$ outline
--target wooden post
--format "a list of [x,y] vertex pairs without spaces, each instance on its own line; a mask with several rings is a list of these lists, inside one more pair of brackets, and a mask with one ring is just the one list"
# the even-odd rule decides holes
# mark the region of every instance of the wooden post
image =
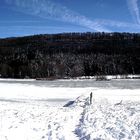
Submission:
[[90,94],[90,104],[92,104],[92,91]]

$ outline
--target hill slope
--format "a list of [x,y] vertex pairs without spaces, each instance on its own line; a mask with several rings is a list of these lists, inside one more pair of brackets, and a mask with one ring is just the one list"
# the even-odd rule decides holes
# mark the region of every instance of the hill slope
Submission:
[[120,33],[65,33],[59,34],[40,35],[24,37],[14,38],[0,39],[0,73],[1,77],[18,78],[23,78],[27,77],[34,78],[56,78],[71,77],[95,75],[99,75],[130,74],[140,74],[140,34]]

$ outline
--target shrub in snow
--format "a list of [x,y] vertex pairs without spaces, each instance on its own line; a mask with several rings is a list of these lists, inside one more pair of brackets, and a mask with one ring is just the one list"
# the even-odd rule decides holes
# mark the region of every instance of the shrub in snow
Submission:
[[111,79],[106,78],[108,77],[101,75],[103,76],[98,76],[94,77],[96,78],[96,81],[107,81]]

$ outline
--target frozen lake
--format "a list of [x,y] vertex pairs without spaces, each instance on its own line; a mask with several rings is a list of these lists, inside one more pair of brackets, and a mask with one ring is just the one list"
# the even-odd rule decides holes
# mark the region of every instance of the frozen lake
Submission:
[[62,106],[63,105],[69,101],[73,100],[79,96],[82,95],[89,95],[92,91],[94,94],[94,98],[108,98],[114,101],[114,99],[117,100],[121,100],[122,98],[126,100],[131,98],[135,100],[139,99],[140,95],[140,80],[138,79],[115,79],[108,81],[97,81],[93,79],[73,80],[61,80],[47,81],[31,80],[1,79],[0,80],[0,101],[3,102],[34,102],[38,103],[38,102],[49,105],[58,105]]
[[57,87],[72,88],[101,88],[122,89],[140,89],[140,79],[113,79],[109,81],[97,81],[93,79],[76,80],[57,80],[49,81],[33,80],[21,80],[5,79],[1,79],[0,82],[0,84],[5,84],[16,85],[20,85],[27,86],[25,85],[31,86],[46,87],[50,87],[59,88]]

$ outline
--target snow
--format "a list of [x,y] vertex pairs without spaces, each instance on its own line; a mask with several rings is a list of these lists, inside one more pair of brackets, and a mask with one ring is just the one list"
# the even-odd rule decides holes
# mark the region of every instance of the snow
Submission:
[[9,82],[13,81],[15,82],[22,81],[20,82],[27,81],[25,82],[35,81],[35,79],[16,79],[4,78],[0,78],[0,81],[4,81]]
[[12,140],[32,140],[50,139],[48,140],[54,139],[52,140],[59,139],[67,139],[67,140],[71,137],[72,139],[76,139],[76,137],[72,132],[75,125],[78,122],[79,114],[80,109],[76,108],[72,108],[52,107],[48,107],[44,105],[34,104],[34,105],[22,103],[18,104],[13,102],[12,106],[10,103],[2,103],[1,106],[1,128],[0,132],[1,140],[7,140],[5,139]]
[[140,79],[140,75],[139,74],[135,75],[131,74],[126,75],[128,74],[124,75],[108,75],[94,76],[84,76],[73,78],[74,79],[80,80],[81,79],[96,79],[98,77],[104,77],[104,78],[109,80],[114,79]]
[[140,103],[132,102],[124,102],[116,104],[115,105],[110,103],[106,100],[105,102],[105,100],[101,102],[96,102],[95,100],[94,104],[85,108],[84,109],[79,126],[76,130],[80,140],[91,140],[95,139],[114,140],[121,140],[119,139],[128,140],[128,139],[139,140],[140,138]]
[[[140,80],[136,79],[130,80],[123,79],[125,80],[97,81],[92,79],[74,80],[63,80],[49,81],[21,80],[7,80],[3,79],[5,80],[0,80],[0,140],[68,140],[119,140],[117,139],[126,140],[140,140]],[[93,95],[93,103],[91,104],[88,102],[90,101],[89,96],[92,91]]]

